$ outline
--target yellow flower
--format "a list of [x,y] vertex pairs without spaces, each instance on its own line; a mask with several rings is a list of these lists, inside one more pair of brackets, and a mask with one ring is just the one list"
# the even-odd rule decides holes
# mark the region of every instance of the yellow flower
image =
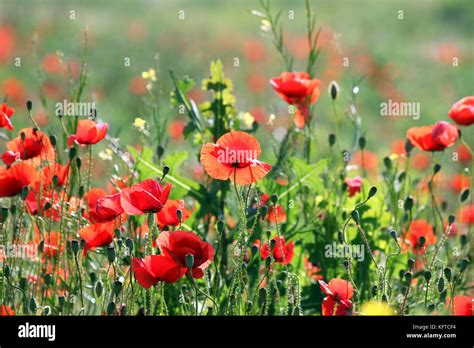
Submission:
[[395,313],[393,309],[389,307],[386,303],[374,301],[372,300],[373,301],[366,302],[362,305],[360,313],[360,315],[379,316],[387,316],[394,315]]
[[157,79],[156,77],[156,73],[155,69],[151,68],[147,71],[142,72],[142,78],[153,81],[156,81]]
[[246,113],[241,114],[241,118],[243,123],[247,128],[251,128],[255,120],[255,119],[250,113],[246,112]]
[[146,122],[145,120],[139,117],[136,117],[134,121],[133,126],[139,130],[143,131],[144,129],[145,131]]
[[112,161],[113,159],[113,151],[109,148],[108,148],[104,150],[106,151],[101,151],[99,152],[99,156],[102,160],[107,161]]

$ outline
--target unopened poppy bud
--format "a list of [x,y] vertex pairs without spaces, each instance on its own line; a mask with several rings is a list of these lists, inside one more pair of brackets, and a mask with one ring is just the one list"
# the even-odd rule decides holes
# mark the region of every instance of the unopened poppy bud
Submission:
[[359,147],[362,150],[364,150],[366,146],[366,144],[367,142],[365,137],[360,137],[358,141]]
[[252,245],[251,247],[251,251],[252,255],[256,255],[258,253],[259,249],[258,245]]
[[58,186],[59,178],[57,175],[54,175],[52,178],[52,182],[55,187],[57,187]]
[[331,147],[335,144],[336,140],[336,138],[335,134],[329,134],[328,139],[329,146]]
[[377,188],[374,186],[372,186],[369,191],[367,199],[369,199],[374,196],[377,192]]
[[339,91],[339,87],[336,81],[331,81],[329,87],[329,93],[332,99],[335,100],[336,100]]
[[79,186],[78,193],[78,195],[80,199],[84,196],[85,192],[85,188],[84,185],[80,185],[82,186]]
[[97,297],[101,297],[103,289],[103,282],[100,280],[98,280],[95,287],[95,293]]
[[114,262],[116,257],[115,248],[112,246],[111,246],[107,248],[107,258],[109,263],[113,263]]
[[378,290],[377,284],[376,286],[375,284],[372,288],[371,293],[372,291],[372,295],[373,297],[377,296]]
[[392,168],[392,162],[390,158],[388,157],[384,157],[383,162],[385,166],[388,170],[391,170]]
[[28,111],[31,111],[32,110],[32,106],[33,104],[31,100],[28,100],[26,103],[26,107]]
[[29,310],[34,314],[37,310],[38,306],[35,298],[33,297],[31,297],[29,305]]
[[80,157],[76,157],[76,165],[78,169],[80,169],[82,165],[82,159]]
[[50,135],[49,138],[50,142],[53,147],[55,147],[57,143],[57,137],[54,135]]
[[192,270],[194,265],[194,255],[192,254],[186,254],[185,259],[188,270]]
[[73,158],[75,157],[77,153],[77,149],[73,147],[72,146],[69,150],[69,160],[75,159]]
[[465,190],[463,190],[460,196],[460,202],[462,203],[467,200],[467,199],[469,196],[470,191],[467,187]]
[[277,203],[279,198],[277,194],[272,194],[271,197],[271,201],[274,205],[275,204]]
[[131,238],[127,238],[125,244],[126,242],[126,246],[130,251],[131,252],[132,252],[134,248],[134,243],[132,239]]
[[271,237],[272,232],[269,230],[267,230],[266,233],[267,239],[270,239]]
[[463,272],[465,271],[469,264],[469,260],[467,258],[463,258],[460,263],[460,271]]
[[359,225],[360,221],[360,216],[357,210],[353,210],[351,213],[351,216],[353,220],[354,220],[357,225]]
[[116,309],[115,304],[114,302],[110,302],[107,307],[107,315],[112,315],[115,311]]
[[217,224],[217,229],[220,234],[223,234],[225,230],[225,225],[223,220],[219,220]]
[[4,265],[4,273],[6,278],[9,278],[11,273],[10,272],[10,267],[8,265]]
[[412,272],[406,272],[405,275],[405,280],[407,285],[410,285],[412,280],[413,276]]
[[461,246],[463,247],[467,244],[468,240],[468,238],[466,234],[462,234],[460,238]]
[[409,269],[412,269],[414,265],[415,261],[414,259],[410,258],[409,257],[407,264]]
[[164,165],[163,168],[162,173],[163,171],[162,179],[160,180],[163,180],[169,172],[170,171],[170,167],[168,165]]
[[405,180],[406,176],[406,172],[402,172],[398,175],[398,179],[399,183],[401,183]]
[[181,223],[182,221],[182,211],[181,209],[177,209],[176,212],[177,217],[179,222]]
[[440,277],[438,281],[438,292],[440,292],[440,293],[444,290],[445,286],[444,278],[442,277]]
[[382,296],[382,301],[384,302],[388,302],[388,299],[386,295],[384,293]]
[[455,220],[455,216],[451,214],[451,215],[448,216],[448,221],[449,225],[452,225],[453,224]]
[[94,285],[97,280],[97,276],[95,272],[90,272],[89,275],[92,285],[93,283]]
[[260,213],[263,221],[263,219],[267,216],[268,212],[269,209],[267,205],[262,205],[264,206],[260,207]]
[[394,239],[397,240],[397,234],[395,230],[393,230],[390,232],[390,236]]
[[407,139],[405,143],[405,151],[408,157],[410,155],[411,151],[414,147],[411,142]]
[[414,202],[412,197],[411,196],[407,196],[404,202],[404,207],[405,211],[408,211],[412,209]]
[[446,278],[448,281],[449,282],[451,281],[452,277],[452,269],[448,267],[447,266],[444,270],[444,274]]
[[71,241],[71,248],[74,254],[77,254],[79,250],[79,241],[75,239]]
[[21,194],[21,198],[23,201],[26,200],[27,197],[29,193],[29,188],[30,187],[26,186],[22,188]]
[[274,239],[273,238],[270,242],[270,245],[271,249],[274,249],[276,245],[276,242],[278,242]]
[[117,296],[120,294],[120,293],[122,289],[122,282],[118,281],[115,281],[113,287],[113,291],[116,297]]
[[433,174],[437,174],[441,169],[441,165],[437,163],[436,165],[435,163],[433,170]]
[[271,264],[272,260],[270,256],[268,256],[265,260],[266,269],[267,268],[269,268]]
[[343,263],[345,269],[348,270],[350,267],[350,262],[348,260],[344,260]]
[[267,293],[267,292],[265,288],[260,288],[259,291],[259,299],[260,307],[264,302],[265,304]]
[[66,300],[64,296],[58,296],[58,300],[60,307],[63,307],[66,301]]
[[425,279],[428,283],[429,282],[431,278],[431,272],[429,271],[425,271],[425,275],[424,273]]
[[440,302],[443,303],[446,301],[447,294],[447,290],[445,288],[440,294]]
[[6,208],[0,208],[0,223],[4,223],[6,220],[8,216],[8,209]]
[[426,239],[424,236],[421,236],[419,239],[419,243],[420,247],[423,247],[425,245]]
[[156,149],[157,156],[159,159],[163,156],[165,149],[163,146],[159,145],[158,145]]

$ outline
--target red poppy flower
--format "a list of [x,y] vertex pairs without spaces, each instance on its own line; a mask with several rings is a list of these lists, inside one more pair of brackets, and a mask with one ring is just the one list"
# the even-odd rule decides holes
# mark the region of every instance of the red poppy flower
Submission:
[[6,143],[7,150],[2,155],[2,160],[6,165],[10,165],[17,160],[26,160],[35,158],[40,156],[47,160],[52,160],[54,157],[54,150],[48,137],[42,132],[34,128],[27,128],[20,130],[18,137]]
[[116,219],[120,215],[124,212],[120,202],[121,201],[120,197],[121,193],[115,193],[98,199],[95,204],[95,213],[94,217],[97,222],[103,222],[112,221]]
[[437,239],[433,232],[433,228],[429,223],[424,220],[420,219],[421,220],[413,220],[410,224],[409,228],[407,232],[405,232],[405,239],[402,245],[404,252],[410,247],[415,254],[420,254],[423,252],[419,240],[421,236],[425,237],[425,242],[424,247],[427,247],[428,245],[435,244]]
[[448,123],[449,122],[440,121],[435,124],[430,126],[414,127],[410,128],[407,132],[407,138],[411,143],[413,145],[424,151],[440,151],[455,144],[458,138],[459,134],[457,127]]
[[23,105],[26,101],[26,91],[24,87],[22,82],[12,77],[13,78],[8,78],[4,80],[0,89],[0,95],[4,96],[15,105]]
[[4,103],[0,105],[0,128],[5,128],[9,130],[13,130],[14,129],[12,124],[10,120],[11,117],[15,111],[14,109],[9,107],[6,103]]
[[460,214],[460,221],[465,224],[472,225],[474,225],[474,205],[470,205],[472,206],[467,206],[462,208]]
[[256,138],[247,133],[240,131],[233,131],[225,134],[217,140],[217,144],[207,143],[202,147],[200,159],[205,170],[212,178],[220,180],[229,180],[234,181],[234,177],[238,185],[246,185],[257,181],[264,177],[270,170],[272,166],[257,159],[261,152],[260,145]]
[[304,72],[284,72],[278,77],[270,79],[270,83],[278,95],[289,104],[297,106],[297,117],[295,117],[295,123],[299,128],[303,128],[307,120],[308,114],[307,106],[311,104],[315,103],[320,94],[320,90],[318,88],[320,81],[316,79],[311,79],[310,75]]
[[378,165],[378,158],[376,154],[368,150],[364,150],[363,152],[361,151],[356,151],[354,154],[353,158],[354,162],[358,167],[363,168],[369,172],[374,173],[377,171]]
[[92,145],[97,143],[101,141],[106,135],[109,125],[105,123],[100,122],[98,123],[92,120],[79,120],[77,125],[76,134],[70,135],[68,142],[68,146],[71,146],[75,142],[80,145]]
[[30,185],[38,176],[37,171],[29,164],[25,162],[22,162],[15,164],[8,169],[3,168],[5,167],[0,167],[0,197],[12,197],[16,195],[21,192],[24,187]]
[[468,164],[471,162],[472,158],[472,156],[468,148],[463,144],[460,144],[455,150],[456,153],[457,151],[459,161],[464,164]]
[[148,213],[155,213],[160,211],[167,202],[171,187],[171,185],[162,186],[157,180],[151,179],[147,179],[139,183],[134,185],[130,188],[122,189],[120,198],[121,200],[121,205],[126,214],[131,215],[138,215]]
[[98,216],[97,217],[96,208],[96,204],[99,199],[105,197],[107,194],[105,190],[101,188],[92,188],[86,193],[84,197],[87,202],[88,209],[86,214],[88,219],[93,223],[95,223],[102,222]]
[[457,295],[459,296],[454,296],[454,315],[457,316],[472,316],[473,314],[474,299],[472,297],[468,296],[461,296]]
[[321,289],[327,296],[323,299],[322,306],[322,316],[346,316],[351,314],[352,308],[352,304],[351,299],[353,295],[353,287],[351,283],[347,281],[342,279],[335,278],[330,280],[328,284],[321,280],[319,282]]
[[346,177],[345,182],[347,186],[347,190],[349,195],[349,197],[353,197],[356,193],[361,192],[362,182],[362,178],[359,176],[357,176],[353,178],[347,178]]
[[459,193],[463,191],[464,189],[469,188],[470,177],[466,175],[460,174],[454,174],[451,178],[450,186],[451,188],[454,192]]
[[164,281],[168,283],[173,283],[180,279],[186,272],[186,268],[180,267],[172,258],[161,255],[147,255],[144,259],[136,257],[132,258],[132,268],[136,279],[143,288],[147,289],[156,284],[160,281]]
[[294,253],[294,246],[292,241],[286,244],[284,237],[275,236],[273,239],[276,243],[275,242],[275,247],[271,251],[271,246],[267,243],[260,247],[261,258],[265,259],[270,256],[270,250],[272,253],[273,257],[275,261],[281,264],[290,264],[292,260]]
[[182,223],[192,214],[192,210],[186,210],[183,200],[168,200],[161,211],[157,213],[157,221],[161,230],[164,226],[178,226],[179,222],[177,214],[177,210],[180,209],[182,213]]
[[171,258],[182,268],[187,269],[186,260],[186,255],[191,254],[194,258],[194,263],[191,273],[193,277],[198,279],[204,276],[203,270],[207,268],[211,263],[214,256],[214,250],[211,244],[203,241],[194,233],[179,230],[172,232],[166,231],[161,233],[158,237],[157,242],[158,247],[162,250],[163,254]]
[[42,240],[43,244],[43,252],[45,256],[52,257],[56,256],[60,248],[61,242],[60,244],[61,237],[60,233],[53,231],[48,232],[44,232],[43,237],[35,224],[35,236],[33,240],[34,244],[39,244]]
[[[287,217],[286,213],[284,209],[281,205],[275,205],[277,206],[270,205],[268,211],[266,218],[270,223],[284,223],[287,221]],[[261,200],[261,204],[262,206],[267,204],[270,197],[268,194],[263,194]]]
[[[45,217],[52,217],[54,221],[59,221],[60,219],[59,213],[61,208],[61,200],[57,191],[49,190],[44,189],[40,191],[39,189],[39,185],[35,186],[29,192],[25,202],[28,210],[31,215],[36,215],[40,214]],[[45,209],[47,204],[49,205],[49,209]]]
[[69,161],[66,165],[62,165],[58,163],[48,165],[42,168],[41,173],[41,177],[40,181],[42,186],[45,187],[52,185],[53,181],[53,177],[58,178],[56,183],[57,187],[62,187],[66,182],[69,171],[70,164]]
[[15,32],[13,27],[8,25],[2,25],[0,28],[0,62],[2,63],[7,62],[7,61],[10,57],[14,49],[15,43],[15,41],[14,36]]
[[313,282],[316,282],[323,279],[323,277],[320,273],[321,269],[310,262],[308,257],[305,257],[304,260],[304,265],[306,272],[306,274],[310,277]]
[[84,254],[86,254],[88,250],[94,248],[108,245],[112,242],[114,234],[115,224],[112,220],[111,222],[102,223],[98,223],[87,226],[79,230],[78,232],[81,238],[85,240]]
[[0,316],[11,316],[15,315],[15,311],[10,307],[6,305],[2,304],[1,306],[0,304]]
[[459,125],[468,126],[474,123],[474,96],[469,96],[463,98],[455,103],[451,108],[448,115],[453,121]]

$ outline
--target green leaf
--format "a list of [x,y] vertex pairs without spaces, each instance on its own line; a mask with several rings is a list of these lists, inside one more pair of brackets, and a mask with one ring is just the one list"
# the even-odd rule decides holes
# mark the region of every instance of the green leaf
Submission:
[[296,177],[296,182],[292,184],[289,188],[280,195],[280,197],[283,197],[301,185],[304,185],[310,188],[315,192],[320,191],[324,187],[324,183],[321,177],[319,177],[319,174],[322,173],[327,166],[327,160],[325,159],[321,160],[314,164],[307,164],[304,160],[295,158],[291,160],[292,167],[295,173]]

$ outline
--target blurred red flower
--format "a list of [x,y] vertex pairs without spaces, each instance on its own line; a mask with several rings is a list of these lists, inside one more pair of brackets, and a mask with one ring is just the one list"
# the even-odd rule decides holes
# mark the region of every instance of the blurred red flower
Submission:
[[0,166],[0,197],[11,197],[16,195],[21,192],[24,187],[30,185],[38,176],[38,172],[29,164],[25,162],[21,162],[11,166],[9,169]]
[[0,63],[3,63],[7,61],[11,56],[12,55],[15,44],[14,35],[14,28],[11,26],[0,26]]
[[323,277],[320,273],[321,269],[313,264],[314,263],[310,262],[308,257],[305,257],[304,260],[304,265],[306,272],[306,274],[310,277],[313,282],[316,282],[323,279]]
[[9,306],[3,304],[1,305],[0,306],[0,316],[11,316],[15,315],[15,311]]
[[240,131],[233,131],[223,135],[218,139],[216,144],[208,143],[202,147],[200,159],[205,170],[212,178],[220,180],[226,180],[230,179],[233,183],[235,176],[235,180],[238,185],[247,185],[257,181],[264,177],[270,170],[272,166],[257,159],[261,152],[260,145],[256,138],[247,133]]
[[349,197],[353,197],[356,193],[361,192],[362,182],[362,178],[359,176],[357,176],[353,178],[347,178],[346,177],[345,182],[347,186],[347,190],[349,195]]
[[468,126],[474,123],[474,96],[469,96],[461,99],[455,103],[454,103],[449,112],[448,115],[453,121],[459,125]]
[[68,146],[71,147],[74,142],[80,145],[92,145],[97,143],[104,139],[106,135],[108,128],[109,127],[107,123],[97,122],[90,120],[79,120],[77,125],[76,134],[70,135],[68,141]]
[[[275,237],[271,239],[275,241],[275,247],[271,251],[271,246],[267,243],[263,244],[260,248],[261,258],[265,259],[270,256],[270,250],[272,253],[273,257],[275,261],[281,264],[290,264],[292,260],[294,253],[294,246],[292,241],[286,243],[284,237],[275,236]],[[256,245],[260,244],[259,240]]]
[[463,296],[457,295],[459,296],[454,296],[454,315],[457,316],[472,316],[473,314],[474,299],[472,297],[468,296]]
[[4,103],[0,105],[0,128],[5,128],[9,130],[13,130],[14,129],[12,124],[10,120],[11,117],[15,111],[15,109],[11,108],[5,103]]
[[469,188],[470,178],[469,176],[461,174],[455,174],[451,176],[450,186],[452,190],[456,193],[461,193],[464,189]]
[[440,121],[435,124],[430,126],[412,127],[407,132],[407,138],[411,143],[413,145],[424,151],[440,151],[455,144],[458,138],[459,134],[457,127],[448,123],[449,122]]
[[207,268],[212,262],[214,255],[214,249],[210,243],[202,241],[200,237],[193,233],[184,231],[177,230],[173,232],[166,231],[159,234],[157,241],[157,245],[162,251],[164,255],[169,257],[176,262],[178,266],[186,270],[188,266],[186,262],[186,255],[192,255],[194,260],[191,272],[192,277],[198,279],[204,276],[203,270]]
[[460,221],[465,224],[472,225],[474,225],[474,205],[470,205],[462,208],[460,214]]
[[23,105],[26,101],[26,91],[22,83],[18,80],[12,77],[4,80],[2,84],[1,92],[0,94],[6,97],[10,101],[17,105]]
[[311,79],[310,75],[304,72],[285,72],[280,75],[280,77],[271,78],[270,83],[278,95],[289,104],[297,106],[297,112],[294,120],[297,127],[302,128],[305,126],[308,115],[308,106],[316,102],[320,94],[320,90],[318,88],[320,81],[316,79]]
[[425,238],[425,242],[424,247],[427,247],[428,245],[435,244],[437,239],[433,232],[432,226],[425,220],[420,219],[411,221],[408,230],[404,235],[404,240],[402,243],[402,248],[404,252],[408,250],[411,246],[411,250],[416,254],[421,254],[423,251],[419,241],[422,236]]
[[138,184],[133,185],[131,188],[126,188],[121,191],[121,205],[126,214],[131,215],[138,215],[148,213],[156,213],[160,211],[167,202],[171,187],[171,185],[163,185],[156,180],[152,179],[147,179]]
[[345,280],[337,278],[332,278],[327,285],[322,279],[319,282],[321,290],[327,295],[323,300],[322,305],[322,316],[346,316],[351,314],[352,308],[352,304],[351,299],[353,295],[353,287],[351,283]]

